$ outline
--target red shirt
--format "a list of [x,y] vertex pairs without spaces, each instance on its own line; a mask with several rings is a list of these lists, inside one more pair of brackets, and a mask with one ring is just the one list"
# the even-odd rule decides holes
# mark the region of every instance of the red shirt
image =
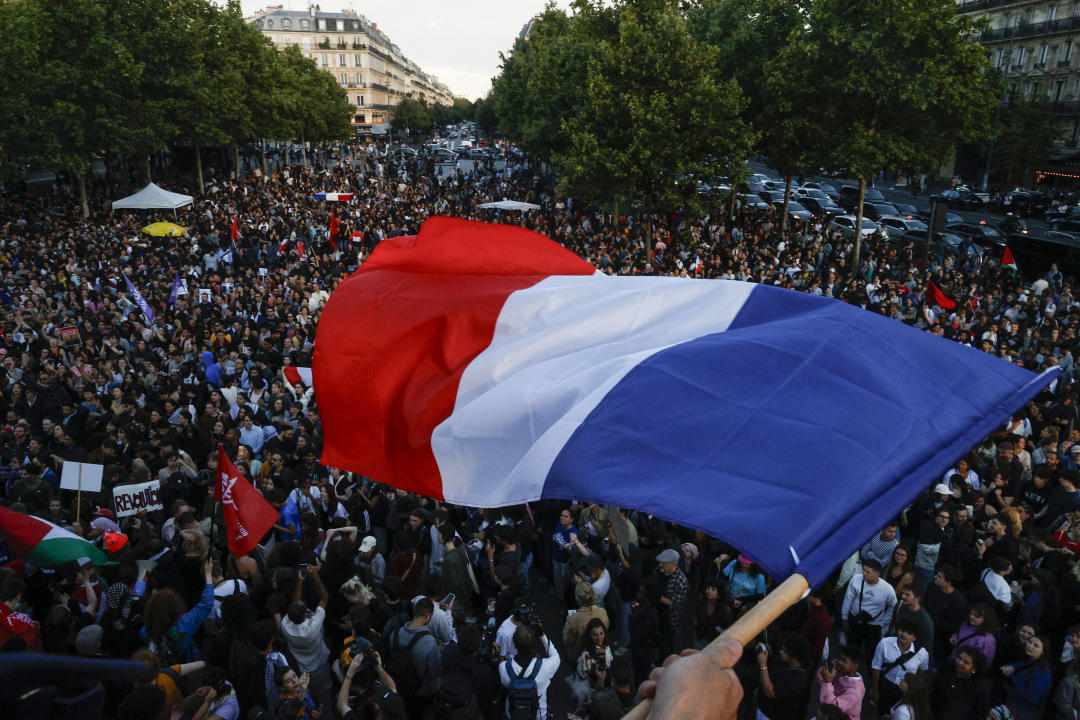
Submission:
[[26,642],[28,651],[37,652],[41,651],[41,636],[39,624],[29,616],[21,612],[12,611],[7,605],[0,603],[0,648],[12,637],[22,637]]

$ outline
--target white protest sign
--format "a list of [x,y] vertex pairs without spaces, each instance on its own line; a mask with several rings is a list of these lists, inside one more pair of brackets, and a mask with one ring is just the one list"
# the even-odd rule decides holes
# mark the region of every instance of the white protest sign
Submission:
[[150,511],[163,509],[163,505],[159,497],[159,489],[160,485],[157,479],[149,482],[133,485],[116,486],[113,491],[115,512],[118,518],[132,515],[145,510]]
[[62,466],[61,489],[91,492],[98,492],[101,488],[103,473],[103,465],[65,461]]

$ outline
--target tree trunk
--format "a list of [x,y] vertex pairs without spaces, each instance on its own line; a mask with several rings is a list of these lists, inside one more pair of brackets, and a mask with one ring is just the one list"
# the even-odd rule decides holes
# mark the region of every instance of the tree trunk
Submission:
[[239,149],[238,145],[234,143],[233,148],[235,159],[235,176],[236,182],[240,183],[241,175],[241,167]]
[[262,171],[265,179],[268,175],[268,168],[266,154],[266,147],[265,149],[266,141],[264,140],[260,143],[262,166]]
[[781,236],[786,231],[788,222],[788,209],[790,201],[792,179],[790,175],[785,178],[785,191],[784,200],[782,208],[782,216],[780,222],[780,230]]
[[619,203],[617,197],[613,199],[613,216],[614,214],[613,223],[614,229],[617,235],[619,227]]
[[198,191],[200,196],[204,195],[203,172],[201,158],[201,145],[198,143],[195,144],[195,155],[196,165],[197,183]]
[[152,177],[150,157],[148,154],[144,158],[144,170],[146,178],[148,184],[152,182]]
[[302,136],[300,145],[301,149],[303,167],[307,168],[306,141]]
[[90,214],[86,189],[86,180],[85,173],[80,173],[75,175],[78,186],[80,202],[83,219],[88,219]]
[[859,191],[855,222],[855,246],[853,262],[851,270],[857,277],[860,259],[862,232],[862,224],[864,208],[864,200],[867,183],[865,177],[860,177],[859,182]]

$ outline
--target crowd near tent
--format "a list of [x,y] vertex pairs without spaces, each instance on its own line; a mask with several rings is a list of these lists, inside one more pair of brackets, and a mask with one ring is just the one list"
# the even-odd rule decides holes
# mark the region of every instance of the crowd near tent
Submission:
[[123,209],[170,209],[174,210],[193,204],[192,196],[166,190],[151,182],[145,187],[132,195],[112,202],[112,210]]

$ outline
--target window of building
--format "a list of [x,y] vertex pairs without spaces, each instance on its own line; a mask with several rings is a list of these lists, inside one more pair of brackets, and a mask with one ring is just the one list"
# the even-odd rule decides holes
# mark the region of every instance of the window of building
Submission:
[[266,22],[266,26],[268,29],[272,29],[274,27],[274,23],[272,19],[267,19]]
[[309,48],[311,43],[311,36],[303,36],[301,40],[301,44],[303,48]]
[[1069,137],[1068,146],[1071,147],[1076,147],[1078,142],[1080,139],[1080,121],[1074,121],[1073,124],[1072,130]]
[[1002,68],[1006,66],[1008,62],[1008,57],[1007,50],[1003,49],[999,49],[997,53],[997,57],[995,66],[998,68]]
[[321,63],[323,67],[325,67],[329,66],[329,55],[324,53],[325,54],[321,54]]
[[341,73],[340,76],[340,83],[342,86],[347,85],[347,74],[345,73]]
[[1052,6],[1047,9],[1047,13],[1046,20],[1048,21],[1052,21],[1056,19],[1057,6]]
[[357,102],[358,106],[363,106],[364,104],[364,95],[359,95],[358,98]]
[[354,61],[355,67],[362,67],[362,55],[358,54],[354,54]]
[[310,29],[310,23],[308,20],[304,19],[305,20],[301,20],[301,29],[306,30]]
[[346,65],[346,55],[344,54],[339,54],[338,58],[340,67],[345,67]]
[[283,19],[282,22],[282,28],[285,29],[291,29],[291,20],[287,19]]
[[317,22],[317,26],[318,30],[323,31],[327,30],[326,29],[326,21],[323,19],[318,19]]
[[1018,48],[1014,66],[1018,68],[1022,67],[1026,58],[1026,48],[1020,47],[1022,48]]
[[1045,65],[1047,59],[1048,51],[1048,45],[1044,44],[1040,47],[1038,55],[1037,63],[1041,65]]
[[1072,44],[1072,40],[1067,40],[1063,42],[1060,53],[1060,58],[1061,62],[1066,63],[1070,62],[1071,58]]
[[1054,95],[1054,103],[1061,102],[1064,94],[1065,86],[1065,81],[1057,81],[1056,83]]
[[1040,101],[1042,98],[1040,94],[1042,90],[1040,81],[1033,81],[1031,84],[1031,93],[1030,97],[1033,102]]

